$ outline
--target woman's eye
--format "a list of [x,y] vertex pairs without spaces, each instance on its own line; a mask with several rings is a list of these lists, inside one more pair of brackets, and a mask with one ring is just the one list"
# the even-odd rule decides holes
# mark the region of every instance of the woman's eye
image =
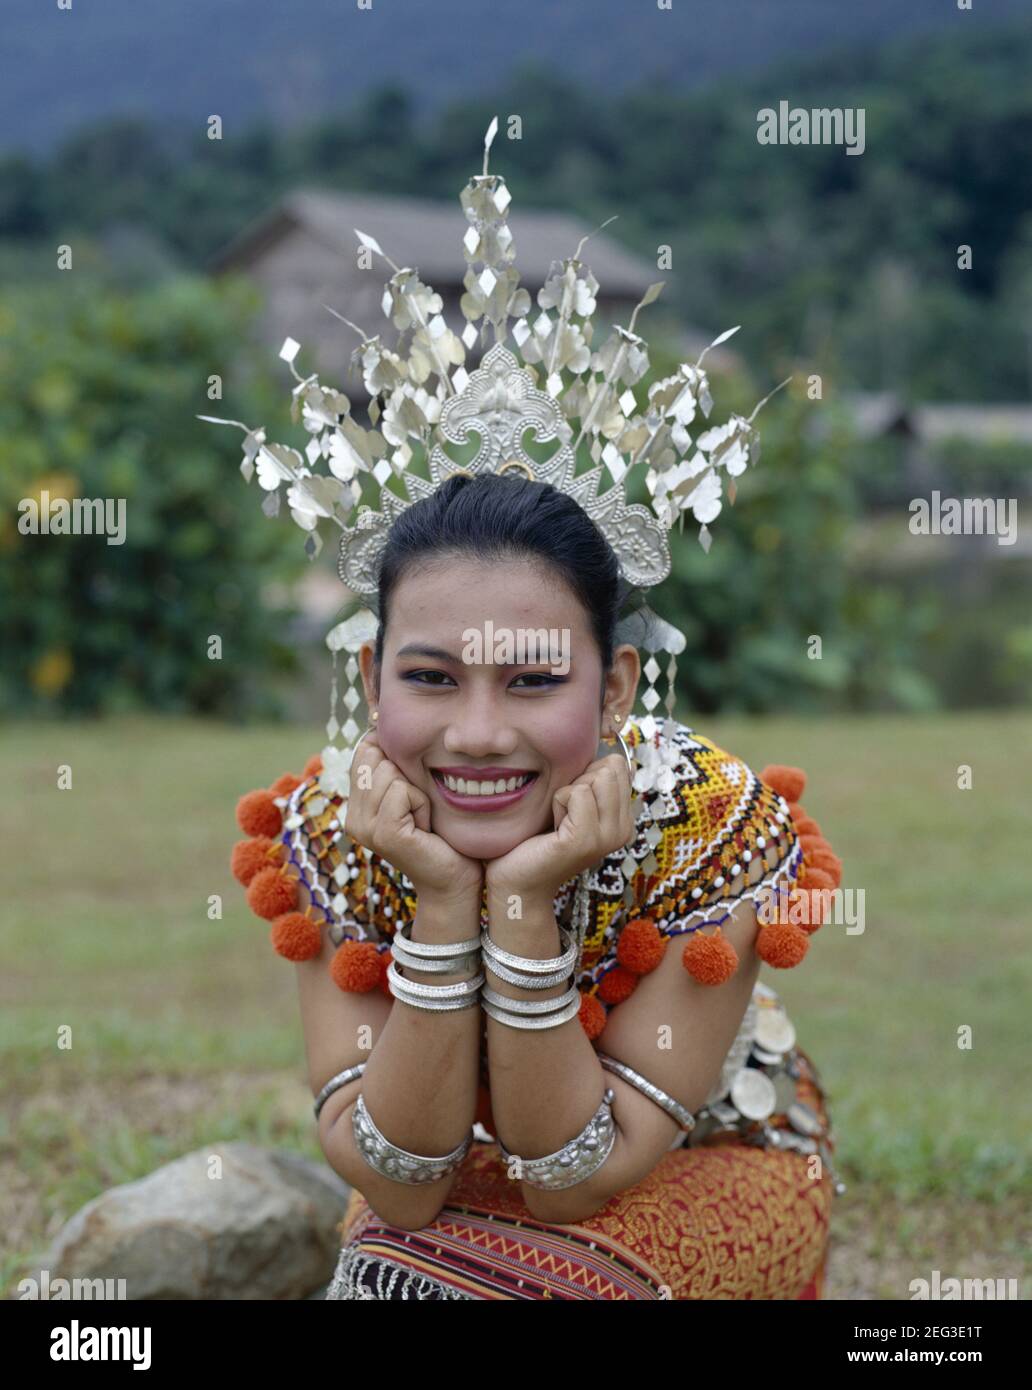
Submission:
[[402,678],[407,681],[411,681],[415,683],[421,683],[433,685],[439,684],[438,680],[431,678],[440,678],[445,681],[449,681],[452,679],[445,673],[440,671],[428,670],[422,670],[405,673]]
[[[546,673],[527,672],[516,678],[512,683],[512,688],[539,689],[564,683],[564,678],[552,676]],[[439,687],[453,684],[452,678],[446,673],[438,670],[419,670],[403,673],[401,677],[405,681]],[[527,683],[521,686],[520,682]]]
[[[563,684],[563,678],[555,677],[545,673],[526,673],[516,679],[519,681],[527,680],[536,682],[540,680],[545,686]],[[541,687],[531,686],[529,688],[539,688]],[[512,683],[516,686],[516,680]]]

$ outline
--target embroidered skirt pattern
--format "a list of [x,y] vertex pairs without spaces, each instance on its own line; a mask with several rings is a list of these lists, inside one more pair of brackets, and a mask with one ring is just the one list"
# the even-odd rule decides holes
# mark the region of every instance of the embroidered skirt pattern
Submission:
[[335,1300],[550,1299],[601,1300],[821,1299],[835,1180],[829,1166],[785,1142],[801,1137],[787,1116],[791,1105],[820,1124],[821,1146],[831,1146],[832,1138],[824,1093],[809,1057],[796,1046],[788,1056],[797,1077],[785,1111],[757,1124],[741,1116],[711,1129],[714,1108],[735,1109],[726,1099],[700,1111],[700,1140],[672,1148],[643,1182],[611,1199],[601,1211],[581,1223],[558,1225],[536,1220],[524,1203],[519,1186],[509,1178],[496,1141],[475,1141],[446,1204],[431,1224],[415,1232],[381,1221],[356,1189],[341,1227],[343,1245],[326,1298]]

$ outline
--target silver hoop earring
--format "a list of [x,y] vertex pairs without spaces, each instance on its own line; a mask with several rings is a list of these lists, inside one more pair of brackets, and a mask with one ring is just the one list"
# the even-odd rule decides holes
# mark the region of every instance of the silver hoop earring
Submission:
[[378,711],[373,711],[371,716],[372,722],[362,732],[356,740],[355,748],[358,744],[368,734],[377,730]]
[[635,772],[635,768],[631,753],[621,733],[617,733],[615,737],[622,749],[627,763],[628,772],[632,782],[632,790],[633,788],[633,780]]
[[618,742],[624,754],[633,788],[633,780],[636,770],[632,755],[625,740],[619,731],[613,735],[606,737],[600,741],[607,743]]

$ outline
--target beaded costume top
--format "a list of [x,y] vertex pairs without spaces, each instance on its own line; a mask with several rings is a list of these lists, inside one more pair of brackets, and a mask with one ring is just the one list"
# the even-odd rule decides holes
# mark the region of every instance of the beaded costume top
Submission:
[[[640,723],[630,720],[623,734],[636,771],[644,767],[651,788],[638,800],[633,838],[587,872],[562,883],[553,901],[557,921],[573,928],[581,947],[573,980],[581,996],[579,1021],[592,1042],[603,1033],[610,1010],[631,996],[643,975],[655,969],[673,937],[686,937],[682,964],[699,983],[718,986],[733,974],[739,962],[729,941],[720,939],[720,925],[739,901],[777,890],[778,913],[756,935],[757,954],[778,969],[799,964],[828,909],[828,892],[841,881],[841,862],[799,801],[807,778],[800,768],[769,764],[759,776],[742,760],[693,729],[668,718],[647,737]],[[315,754],[299,777],[289,773],[239,799],[236,819],[249,838],[235,845],[230,865],[256,915],[272,922],[272,943],[284,958],[300,961],[320,954],[324,930],[336,947],[329,974],[341,990],[360,993],[378,989],[393,1002],[387,971],[395,929],[414,918],[418,899],[410,879],[376,853],[354,843],[343,829],[346,799],[319,786],[320,758]],[[777,1002],[759,982],[711,1099],[724,1097],[752,1044],[756,1008]],[[487,1014],[481,1016],[479,1123],[494,1133],[486,1042]],[[749,868],[757,854],[765,860],[764,872],[751,882]],[[797,899],[809,900],[798,919],[790,908]],[[309,901],[298,911],[302,884]],[[482,901],[482,925],[487,926],[486,903]]]
[[[649,819],[640,818],[634,841],[608,854],[590,873],[588,918],[576,984],[584,996],[595,996],[608,1013],[615,992],[605,981],[620,966],[618,947],[622,928],[629,920],[649,919],[665,938],[697,930],[725,921],[732,903],[780,883],[794,884],[802,861],[802,847],[786,800],[739,759],[684,724],[674,723],[670,763],[675,777],[671,791],[651,794]],[[311,894],[312,909],[337,945],[346,940],[372,943],[385,954],[397,924],[413,919],[417,900],[410,880],[378,855],[356,847],[343,831],[344,797],[323,794],[314,775],[300,784],[289,798],[288,819],[301,821],[281,833],[289,861]],[[558,921],[568,921],[577,877],[561,885],[554,904]],[[755,855],[770,855],[773,847],[778,859],[754,884],[748,881],[748,865]],[[639,726],[632,721],[624,737],[632,752],[643,742]],[[653,850],[656,870],[647,874],[641,864]],[[626,905],[623,891],[628,880],[634,893],[634,906]],[[628,875],[628,854],[638,867]]]

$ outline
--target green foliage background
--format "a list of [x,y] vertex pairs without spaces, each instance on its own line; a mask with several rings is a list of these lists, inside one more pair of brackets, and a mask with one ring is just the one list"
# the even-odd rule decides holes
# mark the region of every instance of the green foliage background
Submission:
[[[593,227],[619,211],[614,233],[648,260],[669,244],[677,280],[657,307],[714,333],[741,322],[734,346],[747,365],[737,377],[716,382],[714,424],[751,406],[787,374],[794,380],[758,417],[764,453],[717,520],[708,556],[687,529],[656,605],[689,636],[678,679],[681,700],[691,711],[908,710],[1026,703],[1032,686],[1032,558],[965,544],[962,562],[907,535],[908,504],[915,495],[996,496],[1032,503],[1032,449],[949,442],[927,460],[933,484],[915,491],[902,440],[857,440],[839,403],[846,391],[892,389],[902,400],[1027,401],[1032,380],[1032,23],[883,44],[858,68],[845,56],[783,63],[750,79],[686,94],[660,82],[604,101],[541,65],[525,67],[491,97],[464,99],[423,120],[405,89],[387,84],[347,110],[293,131],[262,124],[221,142],[127,118],[83,130],[46,159],[0,159],[0,650],[0,709],[114,711],[135,707],[241,715],[274,710],[270,677],[314,656],[261,598],[271,578],[296,576],[306,565],[297,528],[285,517],[271,525],[237,474],[239,436],[195,421],[201,412],[267,424],[270,438],[303,445],[305,432],[288,422],[289,379],[269,349],[253,346],[257,295],[240,282],[206,280],[208,259],[282,193],[305,184],[452,199],[479,162],[483,130],[501,113],[492,167],[504,172],[517,206],[567,206]],[[127,497],[130,535],[122,548],[91,537],[21,537],[15,528],[18,500],[63,479],[81,496]],[[755,114],[780,93],[798,105],[864,106],[867,150],[858,158],[830,146],[760,147]],[[677,367],[652,319],[644,322],[657,378]],[[105,249],[113,225],[146,234],[128,254]],[[75,274],[55,271],[55,245],[75,245]],[[204,388],[213,371],[224,377],[224,400],[209,401]],[[223,660],[207,660],[208,634],[224,636]],[[972,270],[957,270],[958,245],[973,247]],[[521,113],[520,139],[507,139],[512,112]]]
[[[290,615],[264,610],[258,588],[272,577],[293,575],[306,563],[247,495],[238,472],[239,436],[213,439],[194,413],[223,411],[207,397],[208,376],[225,372],[236,407],[257,417],[263,392],[257,374],[238,380],[243,340],[257,303],[238,286],[215,288],[199,277],[176,277],[145,289],[126,291],[90,267],[54,275],[49,284],[7,285],[0,296],[0,436],[5,457],[0,476],[0,707],[6,710],[114,713],[134,709],[264,716],[277,712],[260,672],[289,667],[294,657],[279,631]],[[42,492],[70,497],[126,499],[126,537],[123,545],[108,545],[104,536],[20,534],[19,501]],[[222,638],[222,659],[208,659],[209,636]]]

